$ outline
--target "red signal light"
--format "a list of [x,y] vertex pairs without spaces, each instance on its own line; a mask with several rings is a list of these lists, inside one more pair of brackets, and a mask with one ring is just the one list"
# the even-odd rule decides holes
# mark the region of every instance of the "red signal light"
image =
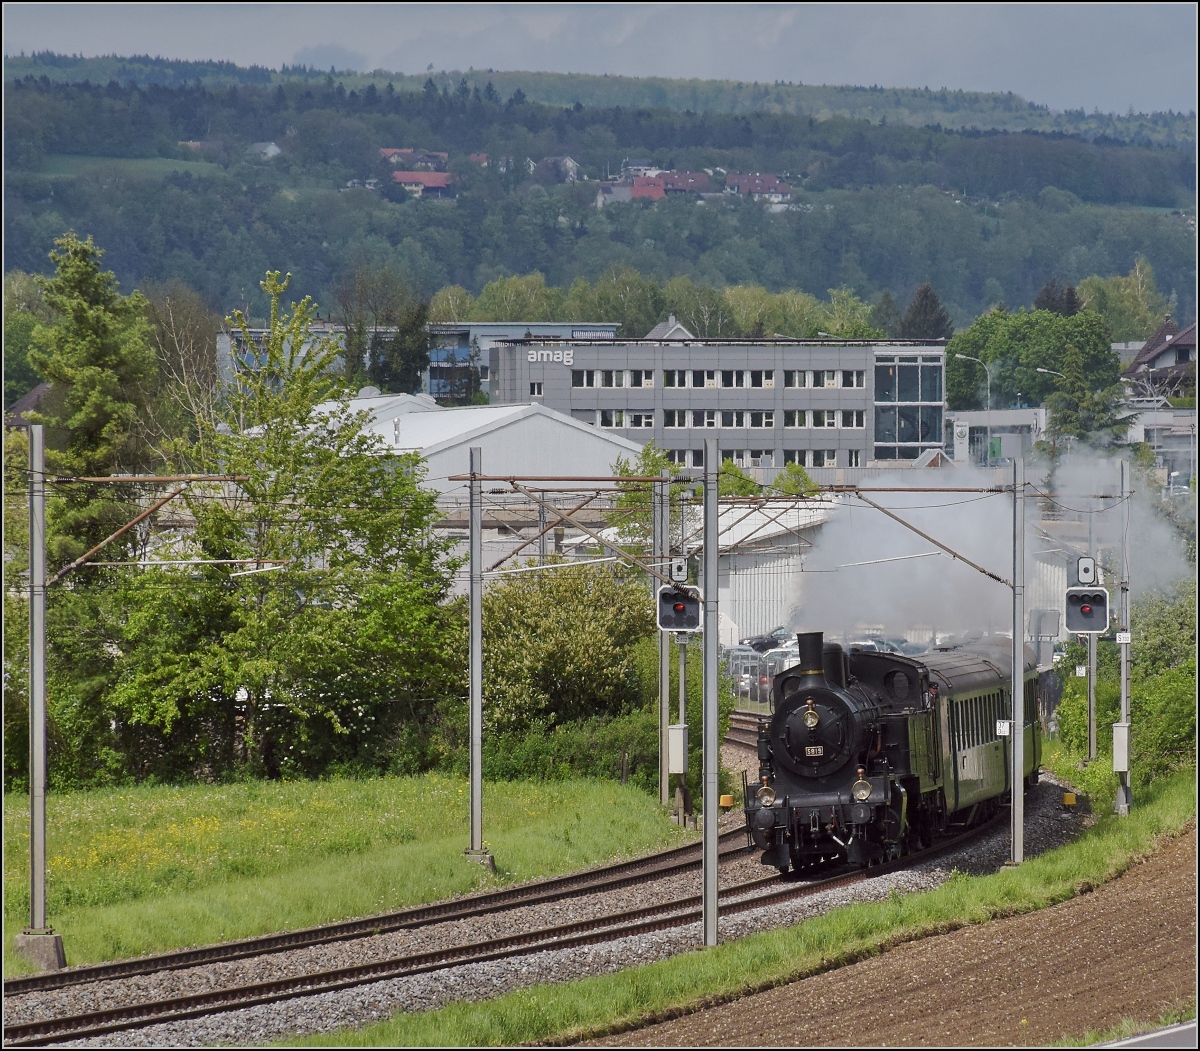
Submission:
[[1085,604],[1081,606],[1081,613],[1088,615],[1092,613],[1092,606]]
[[678,602],[673,605],[673,610],[676,614],[680,614],[684,612],[686,608],[685,603]]

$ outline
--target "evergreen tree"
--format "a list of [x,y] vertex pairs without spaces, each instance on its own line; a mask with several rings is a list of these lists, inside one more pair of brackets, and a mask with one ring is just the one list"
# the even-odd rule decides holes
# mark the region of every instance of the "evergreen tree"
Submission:
[[[47,305],[54,311],[58,320],[35,327],[29,349],[29,362],[53,387],[31,419],[47,426],[47,464],[54,473],[73,476],[99,476],[136,471],[144,465],[146,450],[139,436],[143,410],[157,370],[150,342],[146,299],[139,293],[121,297],[114,275],[98,266],[103,253],[89,236],[85,242],[70,232],[54,241],[59,250],[49,254],[56,267],[56,276],[41,281]],[[76,485],[48,506],[48,556],[51,563],[69,561],[114,531],[130,517],[126,494],[109,485],[98,490]]]
[[391,393],[413,393],[420,388],[422,374],[429,366],[428,303],[419,300],[396,309],[393,319],[393,330],[376,332],[371,341],[367,377],[383,391]]
[[1083,307],[1077,295],[1075,287],[1071,285],[1060,286],[1056,278],[1050,278],[1035,297],[1034,310],[1045,310],[1069,317],[1079,312]]
[[917,289],[900,323],[898,336],[905,339],[947,339],[954,335],[954,325],[948,313],[942,305],[932,285],[927,280]]
[[1095,391],[1090,386],[1083,353],[1073,344],[1068,343],[1062,356],[1062,377],[1059,381],[1057,390],[1045,400],[1049,413],[1046,433],[1056,447],[1060,439],[1070,436],[1099,445],[1107,445],[1122,438],[1127,430],[1129,421],[1118,417],[1118,409],[1122,391],[1120,383]]
[[880,296],[872,308],[870,318],[871,324],[892,339],[899,335],[902,318],[896,303],[890,292],[885,290]]

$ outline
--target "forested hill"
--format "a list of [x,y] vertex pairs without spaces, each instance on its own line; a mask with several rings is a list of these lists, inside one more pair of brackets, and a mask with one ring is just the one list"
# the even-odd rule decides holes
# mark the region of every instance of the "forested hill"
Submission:
[[[1196,113],[1109,114],[1079,110],[1057,112],[1014,94],[921,88],[896,88],[772,83],[469,69],[407,75],[399,72],[337,73],[334,78],[348,90],[363,91],[371,83],[380,91],[390,82],[396,90],[417,91],[431,78],[439,90],[456,91],[461,84],[483,91],[488,83],[505,98],[520,90],[528,100],[555,106],[615,107],[717,114],[782,113],[824,120],[835,117],[920,127],[935,125],[950,129],[1056,132],[1142,144],[1160,144],[1195,149]],[[4,58],[5,80],[45,77],[55,83],[135,84],[177,87],[198,82],[208,87],[270,85],[291,80],[323,82],[330,72],[295,65],[276,71],[259,66],[243,67],[220,61],[193,62],[140,56],[87,58],[45,52]]]
[[[539,104],[492,88],[442,90],[430,82],[417,93],[369,84],[360,91],[330,77],[225,87],[57,83],[32,77],[7,83],[5,93],[5,268],[44,272],[53,240],[69,228],[94,236],[124,286],[181,277],[222,311],[248,300],[253,309],[264,269],[291,270],[299,287],[328,304],[335,284],[362,265],[390,265],[427,293],[454,282],[476,292],[499,275],[537,271],[559,287],[623,263],[663,282],[681,274],[715,285],[752,283],[819,294],[843,285],[871,300],[885,290],[905,302],[922,281],[931,280],[960,325],[997,302],[1027,306],[1046,280],[1125,274],[1143,254],[1184,316],[1195,310],[1195,159],[1189,151],[1041,133],[973,133],[776,113],[726,114]],[[729,194],[610,204],[597,211],[595,182],[628,157],[645,157],[661,168],[712,172],[718,190],[729,172],[775,172],[792,186],[788,203],[769,206]],[[445,152],[453,200],[408,199],[379,151],[389,147]],[[578,182],[564,183],[563,157],[579,162]]]

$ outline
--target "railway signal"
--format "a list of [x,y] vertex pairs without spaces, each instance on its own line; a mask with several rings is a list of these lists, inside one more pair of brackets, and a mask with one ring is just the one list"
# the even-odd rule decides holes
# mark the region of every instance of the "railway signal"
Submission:
[[1101,634],[1107,631],[1109,623],[1109,597],[1107,589],[1093,586],[1067,588],[1066,596],[1066,631],[1076,634]]
[[700,588],[676,585],[661,587],[658,593],[657,620],[659,630],[675,632],[697,632],[701,630],[701,607],[703,596]]

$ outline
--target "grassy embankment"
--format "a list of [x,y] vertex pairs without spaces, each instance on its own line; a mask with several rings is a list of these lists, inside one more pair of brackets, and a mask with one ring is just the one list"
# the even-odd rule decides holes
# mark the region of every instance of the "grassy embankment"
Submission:
[[[499,872],[492,876],[462,856],[469,832],[466,780],[430,774],[425,777],[294,783],[259,782],[214,786],[126,788],[48,796],[48,919],[63,936],[69,964],[107,960],[279,931],[396,909],[488,887],[567,871],[672,845],[695,836],[679,831],[646,793],[611,782],[577,781],[484,784],[484,840],[495,855]],[[5,974],[27,973],[31,967],[12,952],[12,935],[28,921],[28,797],[11,793],[5,800]]]
[[1153,849],[1156,839],[1177,833],[1196,817],[1196,788],[1194,767],[1159,780],[1136,797],[1137,820],[1117,818],[1097,800],[1098,821],[1080,840],[1029,861],[1018,868],[983,877],[955,876],[934,891],[892,897],[888,902],[848,906],[789,928],[761,933],[708,950],[609,975],[561,985],[542,985],[476,1004],[455,1004],[436,1011],[396,1015],[388,1021],[357,1030],[344,1030],[295,1041],[300,1046],[439,1046],[514,1045],[536,1041],[554,1044],[614,1029],[700,1003],[724,1000],[840,966],[911,939],[1055,904],[1114,877]]

